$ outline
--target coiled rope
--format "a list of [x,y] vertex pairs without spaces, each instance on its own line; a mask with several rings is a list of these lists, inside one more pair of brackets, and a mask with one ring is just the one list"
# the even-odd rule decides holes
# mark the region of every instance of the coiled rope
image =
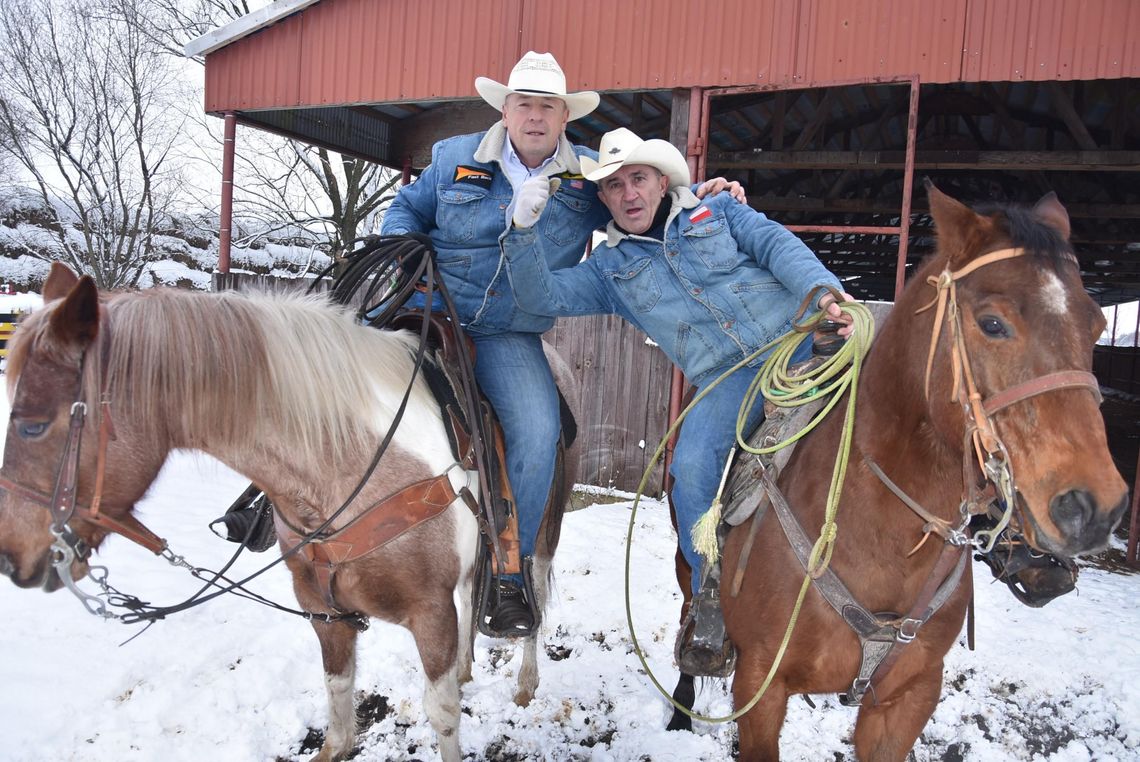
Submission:
[[[838,302],[841,311],[850,317],[854,328],[850,337],[833,356],[814,369],[801,373],[790,372],[790,360],[806,333],[812,331],[826,316],[819,311],[795,326],[790,332],[750,354],[720,376],[692,400],[666,432],[646,468],[636,493],[627,530],[625,562],[625,602],[627,622],[634,651],[653,685],[674,707],[692,718],[709,723],[734,721],[752,709],[767,690],[784,656],[811,581],[828,567],[837,534],[836,516],[851,443],[859,373],[874,334],[874,319],[866,306],[856,302]],[[770,350],[772,354],[764,363],[749,387],[741,406],[736,428],[737,446],[753,454],[770,454],[797,441],[818,425],[849,389],[848,401],[839,449],[833,470],[823,525],[809,559],[809,564],[787,627],[773,663],[755,696],[743,707],[725,716],[713,717],[694,712],[681,704],[663,687],[649,666],[636,635],[630,600],[631,547],[637,510],[653,470],[669,442],[688,414],[709,392],[730,375],[743,369]],[[830,399],[804,428],[787,439],[770,447],[752,448],[744,440],[747,412],[761,394],[775,405],[789,407],[804,405],[822,395],[830,395]],[[712,534],[715,549],[715,529],[720,520],[720,490],[693,533],[696,545],[698,533]]]

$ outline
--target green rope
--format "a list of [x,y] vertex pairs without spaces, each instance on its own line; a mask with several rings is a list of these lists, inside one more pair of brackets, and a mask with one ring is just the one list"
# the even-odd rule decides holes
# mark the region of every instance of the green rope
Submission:
[[[653,685],[676,708],[692,718],[709,723],[734,721],[752,709],[766,692],[784,656],[812,579],[819,576],[830,562],[837,531],[835,520],[851,444],[859,372],[874,333],[874,320],[866,306],[856,302],[839,302],[840,309],[852,318],[854,329],[851,336],[836,354],[813,370],[793,376],[788,370],[790,359],[807,332],[824,319],[824,313],[817,313],[791,332],[759,349],[736,364],[698,394],[671,425],[654,452],[639,484],[632,507],[626,540],[625,565],[625,605],[627,622],[634,651]],[[748,365],[774,347],[773,353],[765,362],[745,395],[737,422],[737,445],[752,453],[767,454],[795,442],[819,423],[830,411],[846,391],[850,391],[837,459],[833,470],[824,522],[809,559],[808,570],[800,589],[789,622],[773,663],[757,693],[744,707],[722,717],[706,716],[692,711],[675,700],[653,673],[640,646],[633,623],[630,590],[631,549],[637,509],[652,472],[670,440],[691,410],[724,379]],[[831,399],[802,431],[769,448],[752,449],[743,439],[745,418],[760,394],[778,406],[805,405],[820,394],[830,395]],[[719,518],[720,491],[709,510],[696,528],[706,532],[710,521],[714,537]],[[716,511],[715,522],[709,515]]]

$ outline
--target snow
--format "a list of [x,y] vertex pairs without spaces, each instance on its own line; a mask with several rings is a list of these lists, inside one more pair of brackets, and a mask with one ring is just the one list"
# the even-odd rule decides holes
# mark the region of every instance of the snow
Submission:
[[[1138,342],[1137,335],[1138,319],[1137,315],[1140,302],[1130,302],[1107,307],[1101,307],[1107,322],[1105,330],[1097,342],[1098,344],[1131,347],[1137,346]],[[1109,340],[1111,334],[1113,339]]]
[[[0,758],[7,760],[288,760],[312,756],[301,744],[311,728],[324,730],[326,707],[318,643],[305,621],[229,595],[169,618],[143,632],[90,616],[66,590],[49,595],[0,583],[2,673]],[[943,699],[915,748],[915,760],[1140,760],[1140,608],[1136,607],[1137,578],[1085,567],[1076,592],[1036,610],[1017,602],[980,564],[975,568],[978,651],[971,653],[961,643],[948,654]],[[732,757],[734,725],[699,725],[693,734],[664,731],[669,709],[647,678],[630,644],[623,597],[624,551],[631,497],[590,487],[595,505],[567,514],[556,564],[557,592],[548,614],[539,693],[526,710],[511,704],[522,649],[511,642],[477,638],[474,681],[463,687],[462,747],[467,760],[720,760]],[[360,639],[356,698],[387,699],[361,723],[359,760],[438,760],[432,732],[421,713],[422,673],[410,635],[399,627],[376,621]],[[242,490],[246,481],[206,456],[181,452],[172,457],[137,514],[192,564],[218,569],[236,548],[205,528]],[[663,503],[643,500],[635,519],[631,585],[636,632],[657,678],[671,689],[675,676],[671,654],[680,600],[673,581],[674,538]],[[823,695],[813,708],[793,698],[781,742],[785,760],[854,759],[849,741],[856,712]],[[197,587],[188,573],[115,536],[96,557],[109,571],[112,585],[158,604],[179,602]],[[288,606],[294,604],[287,572],[278,566],[257,580],[253,589]],[[725,681],[706,680],[699,691],[697,709],[721,716],[731,709]],[[240,558],[237,573],[251,572],[271,559],[268,553]]]

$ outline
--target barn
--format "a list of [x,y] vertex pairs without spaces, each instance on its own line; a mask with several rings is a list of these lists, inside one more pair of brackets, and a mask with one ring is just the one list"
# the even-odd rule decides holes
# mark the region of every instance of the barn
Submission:
[[[481,75],[501,80],[526,50],[553,52],[567,73],[569,88],[601,91],[601,107],[567,128],[572,141],[596,147],[602,133],[621,125],[682,147],[696,176],[738,178],[749,190],[749,203],[798,233],[858,299],[890,300],[932,244],[931,224],[919,182],[925,176],[964,201],[1032,201],[1054,190],[1067,207],[1086,288],[1105,307],[1140,299],[1140,36],[1140,3],[1122,0],[733,0],[702,4],[663,0],[420,0],[281,0],[190,43],[186,53],[205,57],[205,111],[225,119],[228,151],[242,150],[237,125],[279,134],[398,169],[409,179],[429,161],[431,144],[442,137],[485,129],[499,117],[476,96],[472,80]],[[573,331],[560,323],[553,337],[574,362],[592,393],[584,428],[589,442],[585,481],[633,489],[669,416],[668,362],[617,318],[598,318]],[[1140,411],[1137,347],[1099,347],[1094,367],[1103,388],[1114,456],[1126,479],[1136,482]],[[1137,524],[1134,502],[1129,557],[1135,563]],[[1140,333],[1135,317],[1113,331]]]

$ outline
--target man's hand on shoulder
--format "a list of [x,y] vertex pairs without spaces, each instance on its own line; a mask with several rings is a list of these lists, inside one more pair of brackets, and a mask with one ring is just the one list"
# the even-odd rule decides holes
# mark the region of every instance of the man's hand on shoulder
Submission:
[[550,197],[559,187],[560,181],[556,178],[548,178],[539,176],[526,179],[520,187],[516,195],[513,222],[514,226],[520,228],[530,228],[537,222]]
[[726,190],[735,200],[743,204],[747,204],[747,197],[743,187],[738,181],[729,181],[722,177],[717,177],[705,181],[697,188],[696,195],[699,199],[714,195]]

